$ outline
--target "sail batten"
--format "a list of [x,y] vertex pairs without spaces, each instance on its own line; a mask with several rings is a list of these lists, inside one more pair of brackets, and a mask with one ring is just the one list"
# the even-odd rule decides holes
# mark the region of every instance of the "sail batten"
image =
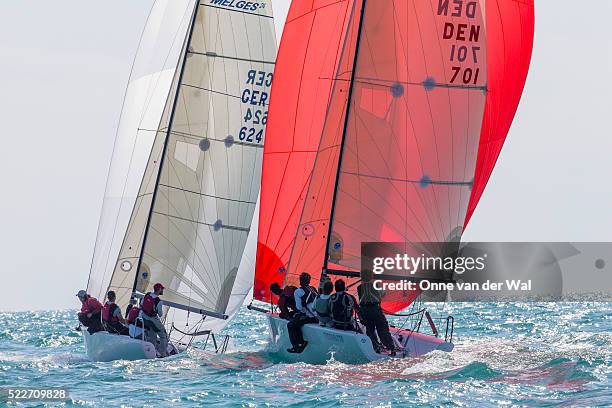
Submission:
[[233,60],[247,62],[251,62],[265,64],[275,64],[274,60],[267,61],[263,60],[256,60],[237,57],[233,56],[221,55],[216,53],[208,52],[204,53],[193,51],[191,51],[190,54],[204,56],[214,58],[228,59]]

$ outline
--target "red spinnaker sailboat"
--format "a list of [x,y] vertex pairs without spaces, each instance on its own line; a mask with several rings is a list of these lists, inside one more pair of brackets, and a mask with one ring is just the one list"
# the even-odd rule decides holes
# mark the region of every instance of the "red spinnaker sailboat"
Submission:
[[[446,242],[459,240],[482,195],[508,133],[524,87],[531,58],[534,30],[534,0],[294,0],[287,18],[275,70],[264,153],[258,245],[254,298],[270,302],[269,285],[274,282],[295,284],[300,272],[310,272],[316,282],[324,270],[360,271],[360,246],[362,242]],[[394,312],[407,307],[418,294],[405,292],[387,295],[383,309]]]

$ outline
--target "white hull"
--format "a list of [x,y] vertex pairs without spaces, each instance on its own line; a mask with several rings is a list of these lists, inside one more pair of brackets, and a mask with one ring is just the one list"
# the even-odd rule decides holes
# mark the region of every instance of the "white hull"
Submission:
[[[388,355],[376,353],[373,348],[372,343],[367,335],[349,331],[344,331],[320,326],[316,324],[305,325],[302,329],[304,338],[309,344],[301,354],[287,353],[287,349],[292,347],[289,340],[287,329],[287,320],[281,319],[277,316],[268,314],[271,350],[285,361],[294,362],[300,361],[312,364],[323,364],[332,358],[337,361],[349,364],[360,364],[374,361],[389,357]],[[442,339],[404,329],[392,329],[391,332],[398,346],[403,348],[403,352],[398,352],[396,358],[413,357],[420,356],[435,350],[450,352],[455,345]]]
[[115,334],[111,334],[105,331],[97,332],[92,335],[85,329],[82,330],[83,337],[88,358],[93,361],[133,360],[148,359],[156,358],[156,350],[153,344],[144,340],[136,339],[127,336]]

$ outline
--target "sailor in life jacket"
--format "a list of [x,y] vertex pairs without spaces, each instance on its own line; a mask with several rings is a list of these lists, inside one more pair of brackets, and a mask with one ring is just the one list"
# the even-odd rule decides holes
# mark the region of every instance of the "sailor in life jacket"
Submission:
[[331,294],[334,288],[334,284],[330,280],[326,280],[322,286],[322,293],[319,294],[315,300],[314,304],[314,308],[318,319],[321,326],[332,326],[332,321],[330,303]]
[[126,321],[122,316],[120,307],[115,303],[116,295],[114,291],[109,291],[107,294],[107,301],[104,305],[102,311],[102,321],[105,328],[109,333],[124,335],[128,335],[129,333],[128,329],[125,325]]
[[136,305],[137,301],[135,298],[131,298],[129,303],[126,309],[126,324],[127,322],[130,337],[135,338],[139,338],[144,339],[144,327],[141,315],[141,309]]
[[88,328],[88,332],[91,334],[103,330],[101,320],[102,304],[95,298],[91,296],[84,290],[80,290],[76,295],[79,299],[82,305],[80,312],[78,313],[78,317],[80,324]]
[[296,305],[297,312],[293,318],[287,324],[288,334],[293,348],[286,349],[290,353],[300,353],[306,348],[307,344],[303,337],[302,328],[305,324],[314,323],[318,322],[314,308],[314,301],[317,296],[317,292],[315,288],[310,285],[311,277],[308,273],[304,272],[300,275],[300,287],[294,293],[294,298]]
[[141,316],[142,316],[145,328],[145,336],[147,340],[156,346],[158,355],[161,357],[167,356],[168,340],[168,336],[164,326],[160,319],[163,314],[163,311],[160,296],[163,295],[164,286],[160,283],[156,283],[154,286],[154,291],[146,294],[142,300],[141,309]]
[[334,328],[342,330],[358,330],[355,317],[358,311],[358,305],[356,299],[351,295],[345,292],[346,286],[344,280],[340,279],[334,283],[336,292],[331,297],[329,301],[330,305],[332,324]]
[[277,304],[280,311],[279,317],[283,319],[289,320],[293,317],[296,312],[296,307],[294,295],[297,289],[294,285],[289,285],[282,289],[278,283],[275,282],[270,285],[270,289],[271,293],[279,297]]

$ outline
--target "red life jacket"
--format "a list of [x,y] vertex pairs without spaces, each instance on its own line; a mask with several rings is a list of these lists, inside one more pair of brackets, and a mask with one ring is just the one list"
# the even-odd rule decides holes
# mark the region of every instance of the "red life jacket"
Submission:
[[291,285],[287,285],[283,290],[279,298],[278,303],[279,307],[287,307],[291,308],[295,310],[296,306],[295,305],[294,293],[297,287]]
[[81,313],[87,314],[90,313],[94,314],[99,312],[101,311],[103,307],[101,303],[95,298],[90,296],[87,299],[83,304],[81,309]]
[[119,323],[119,319],[114,314],[115,311],[118,306],[114,303],[112,303],[106,302],[102,310],[102,319],[104,322],[113,323]]
[[140,311],[140,308],[136,306],[132,306],[130,309],[130,310],[127,317],[127,323],[130,324],[134,324],[137,318]]
[[290,297],[294,297],[294,293],[296,289],[297,291],[297,287],[292,285],[287,285],[283,290],[281,295],[283,296]]
[[160,300],[159,296],[158,296],[154,298],[152,297],[150,292],[145,295],[145,296],[142,302],[142,311],[147,315],[151,317],[153,317],[157,316],[157,306]]

